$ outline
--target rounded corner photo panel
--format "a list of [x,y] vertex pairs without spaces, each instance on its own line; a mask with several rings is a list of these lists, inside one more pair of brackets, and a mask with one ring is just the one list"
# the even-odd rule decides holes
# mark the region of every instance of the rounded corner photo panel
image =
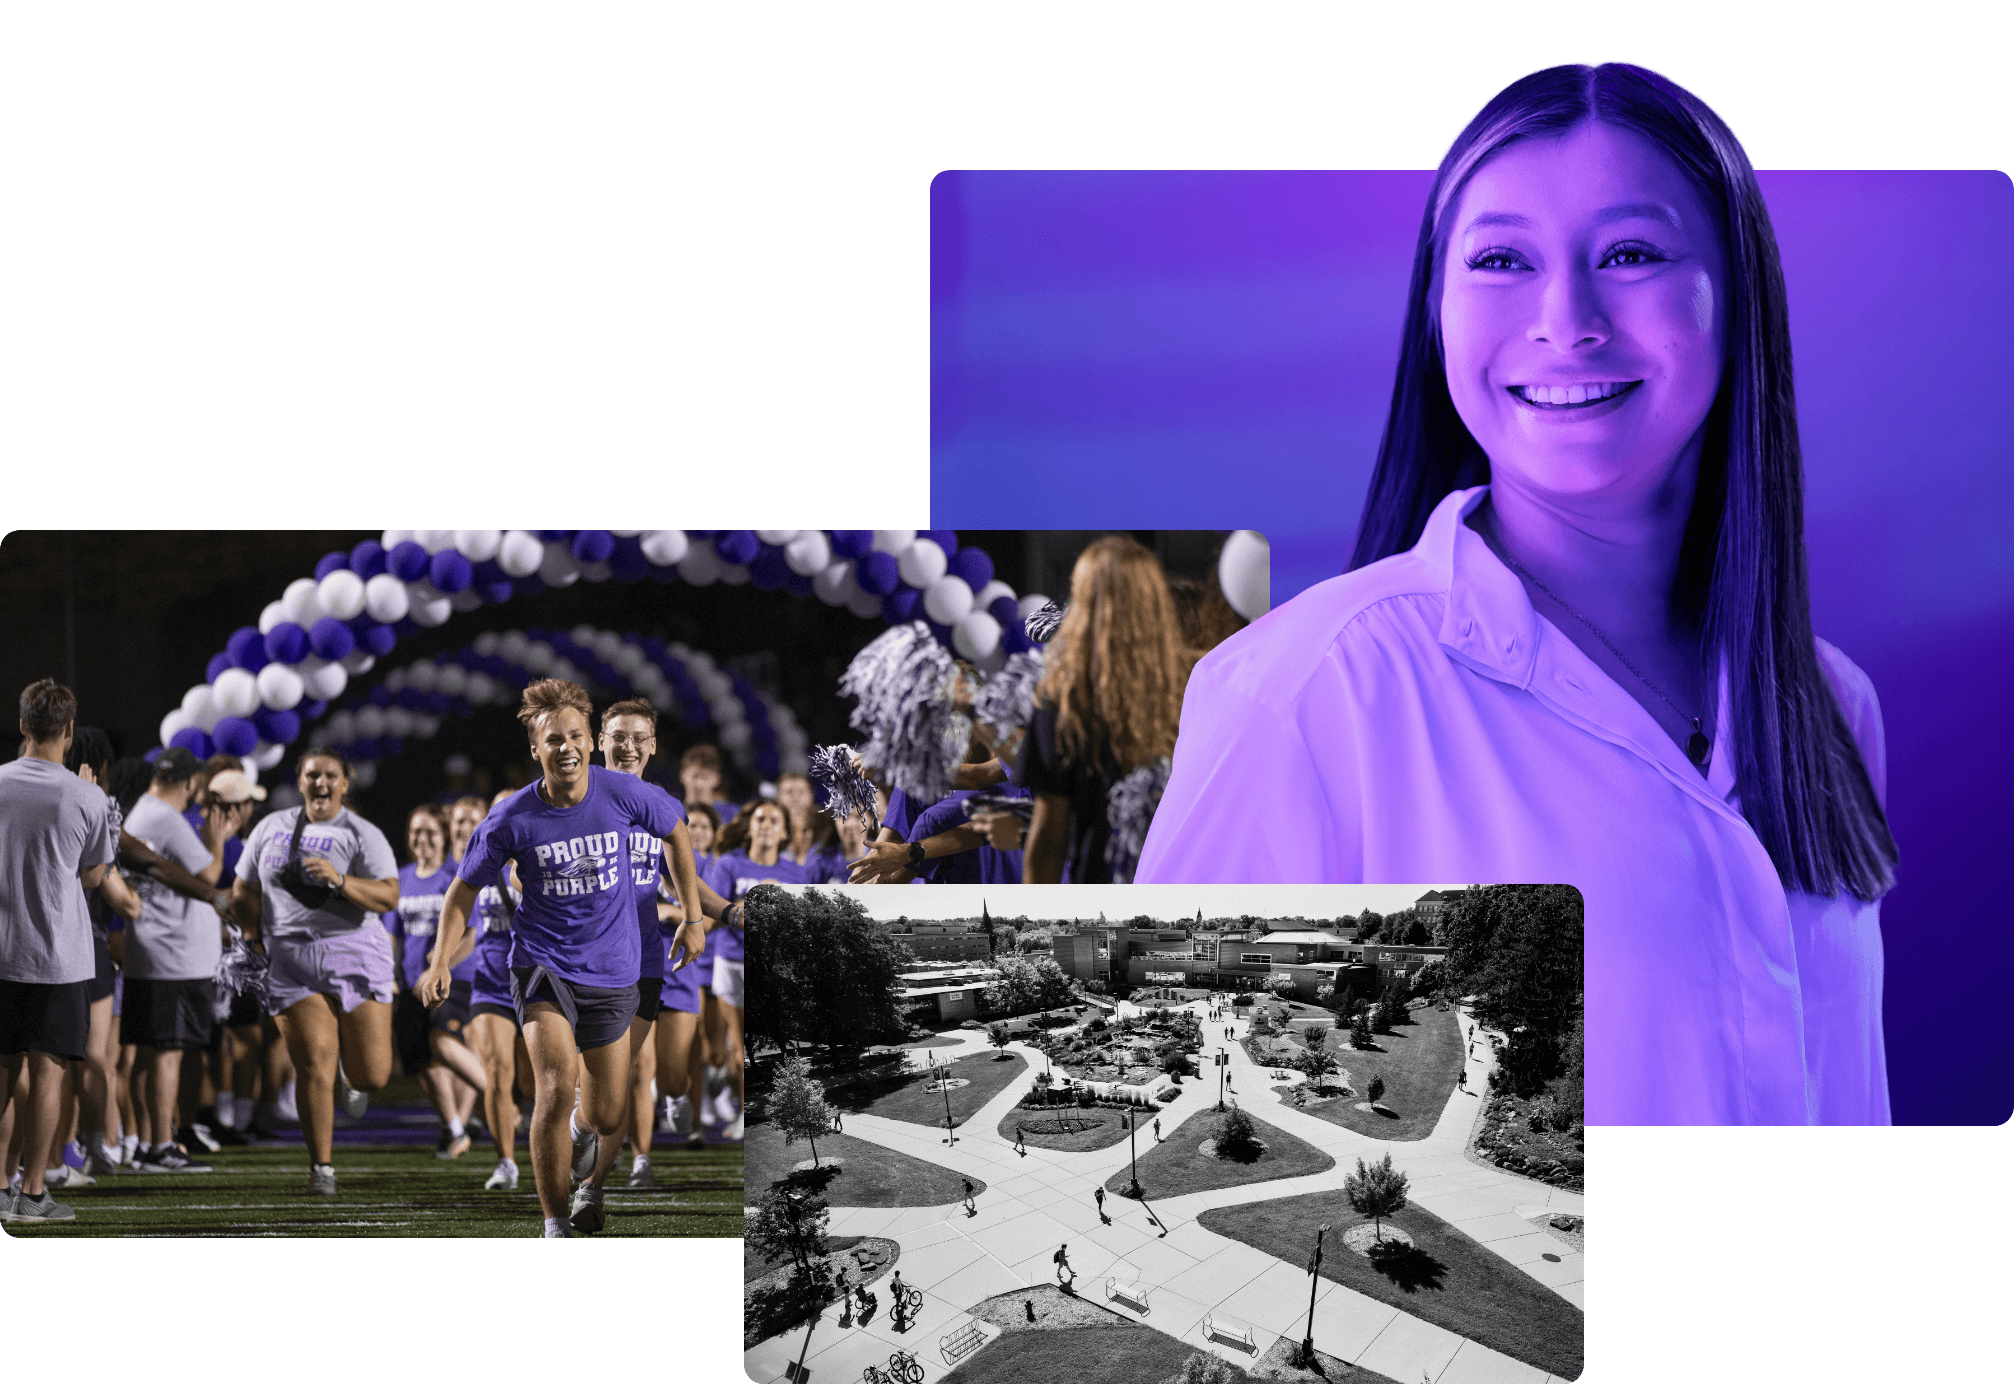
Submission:
[[1578,1378],[1583,1362],[1584,1141],[1581,893],[1570,885],[947,885],[908,888],[762,883],[746,896],[745,1371],[756,1381],[924,1381],[1341,1379],[1408,1384],[1425,1376],[1542,1384]]

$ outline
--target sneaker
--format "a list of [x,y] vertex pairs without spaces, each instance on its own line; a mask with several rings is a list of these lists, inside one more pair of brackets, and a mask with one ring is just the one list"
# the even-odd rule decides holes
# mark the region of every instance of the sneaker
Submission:
[[99,1177],[110,1176],[117,1172],[119,1165],[115,1150],[101,1144],[92,1147],[87,1159],[85,1172]]
[[675,1139],[690,1143],[696,1130],[696,1125],[690,1096],[671,1097],[671,1130]]
[[584,1182],[592,1173],[599,1156],[599,1136],[591,1129],[573,1141],[572,1178],[576,1185]]
[[73,1140],[65,1143],[62,1150],[62,1163],[70,1169],[81,1171],[85,1169],[86,1155],[83,1145],[77,1141]]
[[562,1219],[558,1224],[546,1227],[543,1231],[542,1238],[570,1238],[574,1237],[572,1229],[568,1222]]
[[82,1170],[65,1165],[48,1171],[45,1175],[45,1188],[60,1188],[73,1189],[95,1185],[96,1179]]
[[350,1119],[357,1120],[361,1119],[369,1108],[369,1097],[367,1093],[357,1090],[349,1085],[339,1066],[337,1086],[337,1100],[343,1111]]
[[332,1165],[311,1165],[310,1176],[306,1192],[312,1195],[334,1196],[337,1190],[335,1170]]
[[626,1189],[648,1189],[654,1186],[654,1178],[651,1161],[648,1157],[634,1160],[630,1174],[625,1184]]
[[515,1191],[518,1185],[519,1171],[517,1165],[512,1161],[500,1160],[484,1185],[484,1190],[500,1190]]
[[448,1129],[444,1128],[440,1131],[435,1155],[437,1159],[447,1160],[456,1159],[469,1150],[473,1141],[471,1137],[466,1131],[460,1135],[452,1135]]
[[733,1119],[723,1128],[721,1136],[725,1141],[732,1143],[739,1143],[743,1142],[744,1119],[738,1109]]
[[246,1141],[253,1146],[275,1144],[289,1141],[290,1135],[276,1128],[267,1119],[263,1112],[254,1116],[245,1132]]
[[605,1226],[605,1214],[602,1189],[590,1183],[584,1183],[573,1193],[568,1220],[573,1230],[581,1234],[590,1235],[598,1232]]
[[223,1145],[213,1136],[211,1126],[200,1122],[177,1129],[175,1141],[189,1148],[199,1148],[206,1153],[219,1152]]
[[39,1199],[17,1194],[12,1198],[10,1219],[16,1223],[69,1221],[75,1219],[75,1213],[72,1208],[54,1201],[45,1191]]
[[10,1222],[14,1220],[17,1194],[10,1188],[0,1191],[0,1222]]
[[142,1151],[135,1164],[137,1170],[143,1173],[207,1173],[214,1170],[210,1165],[195,1162],[177,1145],[171,1144],[158,1149]]
[[137,1135],[127,1135],[122,1137],[121,1144],[122,1157],[120,1161],[130,1168],[136,1163],[139,1150],[139,1140]]

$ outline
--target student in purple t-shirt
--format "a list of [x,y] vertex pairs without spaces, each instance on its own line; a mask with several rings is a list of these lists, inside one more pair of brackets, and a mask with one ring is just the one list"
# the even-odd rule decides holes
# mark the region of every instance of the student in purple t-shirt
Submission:
[[[703,1145],[705,1139],[695,1116],[694,1095],[702,1089],[703,1043],[694,1040],[699,1031],[703,993],[711,988],[715,930],[709,928],[707,948],[693,964],[667,972],[661,994],[662,1008],[655,1032],[657,1086],[667,1104],[674,1139],[693,1145]],[[713,805],[702,802],[687,802],[688,826],[702,883],[719,893],[725,883],[717,876],[714,849],[722,824]],[[671,919],[681,909],[673,886],[660,869],[657,896],[660,919]]]
[[[498,1160],[483,1189],[516,1191],[520,1172],[514,1156],[519,1112],[514,1088],[520,1063],[529,1079],[530,1059],[524,1048],[511,995],[509,959],[512,920],[521,899],[506,864],[495,882],[479,890],[467,933],[450,960],[458,965],[465,957],[471,967],[467,1037],[483,1068],[485,1112]],[[474,795],[458,799],[449,813],[452,858],[457,870],[476,831],[492,805],[501,806],[516,790],[506,789],[495,794],[490,805]]]
[[[713,1114],[729,1140],[740,1139],[743,1064],[742,1023],[744,939],[739,925],[715,929],[718,940],[713,960],[713,976],[706,999],[704,1022],[710,1051],[721,1058],[720,1090],[713,1094]],[[746,834],[741,845],[724,853],[716,864],[728,887],[720,892],[738,903],[756,886],[765,883],[798,884],[810,882],[804,868],[784,855],[782,849],[790,834],[789,814],[780,803],[762,802],[745,813]]]
[[474,961],[465,958],[452,965],[449,998],[430,1010],[413,992],[430,961],[444,895],[456,872],[446,858],[450,829],[446,813],[437,804],[425,803],[410,810],[407,825],[407,844],[413,860],[400,868],[397,906],[382,916],[394,946],[398,987],[393,1013],[394,1038],[404,1070],[417,1076],[440,1121],[436,1156],[445,1159],[459,1158],[473,1143],[465,1129],[477,1094],[485,1087],[482,1064],[463,1039],[469,1022]]
[[[476,830],[443,904],[437,953],[421,982],[421,998],[432,1005],[446,1000],[452,983],[448,966],[482,887],[494,883],[504,862],[513,862],[522,894],[511,932],[512,993],[537,1081],[531,1140],[533,1169],[548,1238],[573,1234],[567,1196],[569,1164],[584,1178],[596,1160],[599,1138],[617,1133],[623,1120],[629,1061],[629,1026],[637,1011],[641,945],[630,857],[630,833],[641,828],[665,842],[686,911],[678,939],[695,954],[705,945],[697,871],[681,807],[656,785],[590,764],[589,699],[575,683],[545,678],[527,687],[519,714],[544,777],[504,800]],[[577,1082],[583,1131],[570,1113]]]

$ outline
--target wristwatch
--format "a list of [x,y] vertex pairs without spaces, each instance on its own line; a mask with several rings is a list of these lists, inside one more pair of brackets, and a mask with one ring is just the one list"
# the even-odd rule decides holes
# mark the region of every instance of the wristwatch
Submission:
[[910,843],[908,849],[908,858],[911,866],[916,867],[922,865],[926,859],[925,845],[920,841]]

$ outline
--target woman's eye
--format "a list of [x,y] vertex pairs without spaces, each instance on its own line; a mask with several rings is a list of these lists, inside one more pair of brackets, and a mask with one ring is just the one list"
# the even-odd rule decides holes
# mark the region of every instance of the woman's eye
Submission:
[[1605,267],[1640,267],[1662,261],[1665,257],[1647,245],[1631,243],[1613,247],[1601,263]]
[[1471,270],[1497,271],[1515,270],[1527,267],[1523,259],[1513,251],[1499,248],[1481,250],[1470,256],[1466,263]]

